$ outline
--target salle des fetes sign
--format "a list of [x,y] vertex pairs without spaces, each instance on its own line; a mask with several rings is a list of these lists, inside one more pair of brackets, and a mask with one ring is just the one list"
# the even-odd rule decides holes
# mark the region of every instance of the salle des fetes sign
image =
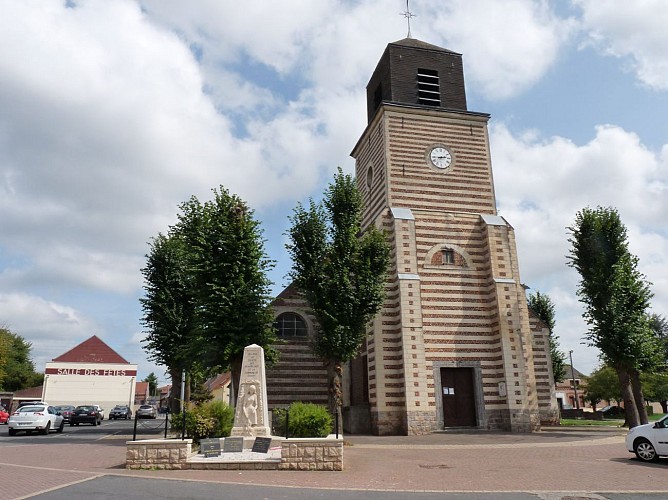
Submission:
[[49,375],[70,375],[93,376],[129,376],[133,377],[137,374],[136,370],[114,369],[83,368],[82,368],[47,368],[45,374]]

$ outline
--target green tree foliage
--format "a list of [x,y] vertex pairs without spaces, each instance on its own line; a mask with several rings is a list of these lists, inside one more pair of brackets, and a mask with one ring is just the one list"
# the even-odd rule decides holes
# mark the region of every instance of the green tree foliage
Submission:
[[143,312],[142,322],[145,328],[146,336],[142,342],[150,360],[167,367],[172,383],[172,391],[170,395],[170,409],[173,413],[179,410],[179,401],[184,397],[180,395],[182,372],[191,368],[193,359],[192,340],[195,336],[196,323],[193,279],[188,267],[188,259],[184,240],[177,234],[166,236],[160,233],[151,243],[146,265],[142,270],[145,295],[140,300]]
[[554,382],[558,383],[563,381],[566,375],[565,364],[565,353],[559,350],[558,337],[554,334],[555,318],[555,307],[550,297],[537,291],[535,294],[530,294],[528,298],[528,305],[545,324],[548,328],[549,334],[549,344]]
[[654,373],[642,373],[641,378],[643,393],[648,401],[652,401],[659,402],[662,408],[663,413],[668,413],[668,373],[664,372],[658,372]]
[[7,328],[0,328],[0,364],[0,388],[4,391],[12,392],[41,385],[43,382],[43,374],[37,373],[31,357],[32,344],[19,335],[13,333]]
[[[266,256],[259,222],[253,219],[253,213],[238,196],[229,194],[223,187],[213,191],[213,200],[201,203],[195,196],[181,205],[177,224],[170,228],[168,235],[160,235],[153,240],[146,267],[142,271],[145,281],[145,296],[141,299],[144,315],[143,320],[147,333],[144,346],[153,360],[168,367],[172,379],[173,391],[181,384],[181,370],[197,375],[230,369],[237,390],[244,347],[256,343],[264,348],[267,359],[271,361],[276,356],[270,346],[276,340],[272,324],[273,317],[269,307],[271,283],[265,275],[274,265]],[[172,410],[177,410],[173,401]]]
[[155,373],[151,372],[143,381],[148,382],[149,386],[149,395],[152,396],[156,396],[157,394],[157,389],[158,379]]
[[590,329],[586,335],[589,345],[597,347],[604,362],[616,370],[630,428],[648,421],[640,383],[640,370],[650,370],[656,363],[657,343],[649,325],[647,311],[652,294],[645,278],[637,269],[637,259],[628,252],[627,231],[615,209],[598,207],[597,209],[585,208],[576,215],[575,224],[569,228],[572,236],[569,241],[572,245],[569,258],[569,265],[577,270],[581,277],[578,289],[579,300],[585,305],[584,317]]
[[616,371],[607,365],[603,365],[595,371],[588,377],[585,392],[585,399],[595,406],[602,401],[622,401],[619,383]]
[[668,371],[668,320],[663,316],[656,314],[651,314],[649,317],[649,325],[659,344],[660,353],[659,354],[660,360],[657,369],[661,371]]
[[[658,401],[661,405],[664,413],[668,413],[668,322],[665,317],[657,314],[651,314],[649,317],[649,324],[659,345],[659,355],[660,359],[654,374],[642,374],[647,377],[647,385],[652,394],[647,397],[653,401]],[[643,379],[643,387],[646,387],[644,377]]]
[[4,328],[0,328],[0,389],[4,387],[4,381],[6,377],[8,363],[11,344],[11,338],[8,330]]
[[326,363],[329,377],[329,409],[333,414],[341,409],[341,386],[342,364],[357,356],[365,338],[367,325],[381,307],[384,297],[384,288],[389,261],[389,247],[383,234],[373,225],[363,231],[361,226],[363,205],[361,196],[352,177],[343,174],[340,168],[329,186],[322,203],[316,204],[311,200],[308,209],[298,204],[291,219],[292,226],[289,231],[290,242],[286,246],[294,262],[290,274],[299,290],[303,293],[318,321],[319,327],[316,333],[316,350]]
[[182,205],[179,220],[174,230],[183,237],[187,248],[189,270],[194,281],[194,300],[196,307],[197,337],[194,342],[198,350],[197,356],[205,369],[231,369],[234,391],[237,395],[244,348],[249,345],[256,344],[264,348],[266,359],[270,362],[275,359],[277,353],[270,347],[276,340],[270,303],[270,283],[266,274],[275,266],[265,253],[260,223],[254,219],[253,213],[241,199],[222,188],[213,191],[215,198],[202,204],[194,197]]

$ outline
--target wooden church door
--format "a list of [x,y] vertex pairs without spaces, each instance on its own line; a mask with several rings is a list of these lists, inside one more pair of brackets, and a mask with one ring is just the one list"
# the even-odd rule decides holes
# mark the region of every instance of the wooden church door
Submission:
[[476,426],[476,418],[473,375],[473,368],[441,368],[441,375],[442,395],[444,422],[444,427],[467,427]]

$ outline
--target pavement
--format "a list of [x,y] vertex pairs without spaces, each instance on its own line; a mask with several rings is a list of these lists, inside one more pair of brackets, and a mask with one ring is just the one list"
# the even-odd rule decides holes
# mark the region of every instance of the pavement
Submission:
[[[660,493],[668,499],[668,460],[650,464],[640,462],[626,450],[624,443],[625,429],[597,427],[578,428],[554,427],[530,434],[493,433],[476,431],[435,433],[423,436],[344,436],[344,470],[340,472],[264,471],[195,471],[125,470],[125,443],[129,436],[115,435],[82,444],[64,444],[3,446],[0,458],[0,494],[4,500],[39,496],[88,481],[112,478],[136,478],[271,487],[278,491],[287,488],[314,488],[320,490],[383,492],[481,492],[512,493],[531,492],[543,498],[606,498],[592,495],[596,492]],[[560,491],[560,496],[550,497]]]

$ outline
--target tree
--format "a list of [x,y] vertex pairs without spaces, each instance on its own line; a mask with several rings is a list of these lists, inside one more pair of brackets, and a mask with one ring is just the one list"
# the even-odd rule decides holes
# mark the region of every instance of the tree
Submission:
[[659,402],[664,413],[668,413],[668,322],[665,317],[655,314],[650,314],[649,319],[650,327],[659,344],[659,364],[655,374],[647,374],[648,385],[651,389],[651,396],[648,396],[650,400]]
[[167,236],[160,234],[151,241],[146,265],[141,271],[144,277],[144,286],[145,296],[140,299],[143,312],[142,322],[148,334],[142,342],[150,360],[166,367],[172,382],[169,407],[171,412],[175,413],[179,411],[179,401],[187,398],[180,394],[181,388],[182,372],[190,368],[192,360],[191,350],[196,328],[193,280],[188,270],[188,260],[183,239],[177,235]]
[[11,332],[8,328],[2,327],[0,330],[0,354],[3,354],[0,360],[0,388],[5,391],[16,391],[37,386],[43,383],[43,375],[35,371],[35,367],[30,355],[31,354],[32,344],[19,335]]
[[601,401],[621,401],[621,396],[619,383],[616,371],[611,366],[603,365],[592,373],[587,379],[585,394],[585,400],[589,401],[594,407]]
[[158,379],[156,375],[152,372],[142,381],[147,382],[148,382],[149,386],[149,395],[152,396],[156,396],[157,394],[157,389]]
[[554,334],[555,318],[555,308],[550,297],[537,291],[536,294],[530,294],[528,298],[528,305],[545,324],[548,328],[549,336],[549,344],[553,376],[555,384],[563,381],[566,375],[565,364],[565,355],[559,348],[558,337]]
[[603,361],[616,369],[629,427],[648,422],[640,384],[640,371],[650,369],[656,362],[657,344],[649,326],[647,310],[652,295],[645,277],[637,271],[637,259],[628,252],[627,231],[615,209],[598,207],[597,209],[585,208],[576,215],[575,224],[569,228],[572,236],[569,241],[572,245],[569,258],[569,265],[577,270],[581,277],[577,293],[581,302],[585,305],[584,317],[589,327],[586,337],[589,345],[599,348]]
[[659,402],[662,408],[662,413],[668,413],[668,373],[664,372],[659,372],[655,373],[643,373],[641,376],[643,391],[648,401],[652,401]]
[[238,394],[239,382],[244,349],[249,345],[256,344],[264,348],[266,360],[270,363],[276,359],[276,352],[271,346],[276,340],[272,312],[270,308],[270,282],[266,274],[275,266],[265,252],[260,223],[254,219],[252,210],[237,196],[221,187],[213,190],[214,199],[202,204],[194,197],[182,205],[179,219],[174,231],[183,237],[187,250],[189,271],[193,279],[197,329],[193,345],[198,348],[197,357],[206,371],[231,370],[234,394]]
[[331,413],[341,415],[342,398],[341,389],[342,365],[356,357],[366,336],[366,326],[379,310],[384,300],[384,289],[389,262],[390,250],[383,234],[373,224],[363,231],[361,226],[363,205],[361,196],[352,177],[343,174],[340,167],[333,183],[328,186],[323,202],[318,204],[311,200],[308,209],[299,204],[294,210],[289,231],[290,244],[285,245],[293,260],[293,266],[290,275],[298,288],[304,295],[318,321],[318,328],[316,332],[316,351],[324,360],[327,367],[329,383],[329,408]]
[[[168,367],[172,380],[172,394],[179,393],[182,370],[193,375],[204,376],[221,369],[231,369],[234,387],[237,394],[244,348],[252,343],[262,346],[269,361],[276,357],[271,345],[276,339],[272,324],[273,316],[269,307],[269,288],[271,283],[265,275],[274,265],[266,256],[259,223],[242,200],[222,188],[213,191],[214,199],[203,204],[195,197],[180,205],[177,224],[171,227],[167,236],[161,235],[154,239],[146,267],[142,270],[145,280],[145,297],[141,299],[144,312],[143,323],[147,329],[146,348],[153,360]],[[172,396],[172,410],[177,411],[176,404]],[[193,385],[188,380],[186,391]],[[187,393],[182,399],[189,400]]]
[[649,315],[649,325],[659,344],[660,353],[659,351],[660,362],[658,370],[668,372],[668,320],[663,316],[654,313]]

